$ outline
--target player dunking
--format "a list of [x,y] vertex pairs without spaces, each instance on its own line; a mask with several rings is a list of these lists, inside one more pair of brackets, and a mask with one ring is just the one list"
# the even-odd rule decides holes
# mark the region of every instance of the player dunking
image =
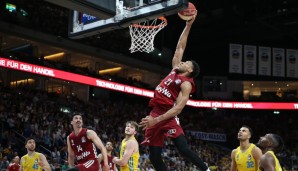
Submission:
[[[97,159],[97,156],[96,147],[100,149],[101,152],[103,157],[104,165],[103,169],[104,171],[108,171],[109,169],[106,150],[102,142],[95,132],[96,131],[86,129],[82,127],[83,123],[82,117],[81,114],[74,114],[71,123],[73,127],[73,132],[67,137],[68,153],[68,159],[69,165],[71,168],[67,170],[70,171],[99,171],[99,163]],[[75,165],[75,158],[77,162],[77,165]]]
[[[114,157],[112,154],[113,148],[114,150],[112,142],[109,142],[109,140],[106,144],[107,155],[108,159],[109,171],[116,171],[116,166],[112,161]],[[100,164],[101,168],[103,168],[104,163],[103,159],[102,154],[99,154],[98,156],[98,160]]]
[[194,92],[195,89],[194,84],[194,79],[199,73],[199,66],[194,60],[182,62],[182,58],[185,50],[189,33],[192,25],[195,20],[196,16],[195,14],[191,20],[186,22],[186,25],[179,39],[174,56],[172,60],[172,70],[155,89],[154,96],[149,103],[149,105],[152,109],[149,116],[142,119],[140,123],[146,130],[145,135],[145,139],[141,144],[149,146],[150,155],[149,156],[151,162],[157,171],[166,171],[167,167],[163,161],[161,154],[163,145],[164,136],[170,137],[180,153],[182,155],[198,167],[203,171],[209,170],[208,168],[195,152],[191,151],[187,144],[187,141],[184,135],[183,129],[181,127],[177,115],[180,114],[189,99],[190,93]]

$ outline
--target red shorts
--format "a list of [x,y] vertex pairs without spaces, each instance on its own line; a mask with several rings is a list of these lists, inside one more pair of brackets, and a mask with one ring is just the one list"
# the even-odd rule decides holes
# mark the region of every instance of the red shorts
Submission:
[[[178,117],[176,117],[161,122],[153,126],[146,129],[145,134],[145,140],[141,143],[142,145],[151,146],[158,146],[162,147],[164,142],[164,137],[176,138],[182,134],[184,135],[183,129],[181,128]],[[150,113],[151,116],[155,117],[160,115],[161,114],[166,113],[164,112],[159,111],[155,110],[152,110]]]
[[83,163],[78,164],[77,166],[79,169],[79,171],[99,171],[99,163],[97,159],[93,159],[89,160]]

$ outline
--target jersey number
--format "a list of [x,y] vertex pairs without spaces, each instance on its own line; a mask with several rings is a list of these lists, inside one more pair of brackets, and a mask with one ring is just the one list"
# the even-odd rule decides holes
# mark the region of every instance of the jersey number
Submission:
[[38,164],[37,163],[32,166],[32,167],[34,170],[38,170]]
[[176,115],[175,119],[177,124],[180,125],[180,122],[178,117]]
[[167,80],[163,83],[167,86],[169,86],[173,80],[171,78],[167,78],[169,79]]
[[77,152],[83,151],[83,150],[80,144],[79,146],[78,144],[77,148]]

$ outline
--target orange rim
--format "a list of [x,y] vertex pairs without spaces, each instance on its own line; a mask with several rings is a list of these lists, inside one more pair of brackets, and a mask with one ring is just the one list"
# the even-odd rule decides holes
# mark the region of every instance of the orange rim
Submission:
[[133,24],[130,26],[134,27],[143,28],[149,29],[153,29],[163,27],[167,25],[167,21],[165,17],[159,17],[158,19],[163,21],[165,23],[161,24],[148,26],[146,26],[138,24]]

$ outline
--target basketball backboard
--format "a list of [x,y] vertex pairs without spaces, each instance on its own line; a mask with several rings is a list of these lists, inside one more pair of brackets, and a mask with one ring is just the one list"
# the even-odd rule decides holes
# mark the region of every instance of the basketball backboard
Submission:
[[[152,20],[159,17],[163,16],[165,17],[170,15],[177,14],[181,10],[187,8],[188,4],[188,0],[122,0],[107,0],[115,2],[115,15],[109,18],[104,18],[93,15],[88,11],[84,11],[72,10],[70,17],[69,24],[69,37],[75,39],[93,36],[101,33],[123,28],[127,28],[129,26],[134,23],[138,23],[143,22],[147,20]],[[47,1],[53,1],[49,0]]]
[[103,19],[111,18],[111,17],[115,16],[116,12],[116,0],[70,0],[45,0],[47,1],[54,4],[73,10],[78,11],[82,13],[87,13],[90,15]]

